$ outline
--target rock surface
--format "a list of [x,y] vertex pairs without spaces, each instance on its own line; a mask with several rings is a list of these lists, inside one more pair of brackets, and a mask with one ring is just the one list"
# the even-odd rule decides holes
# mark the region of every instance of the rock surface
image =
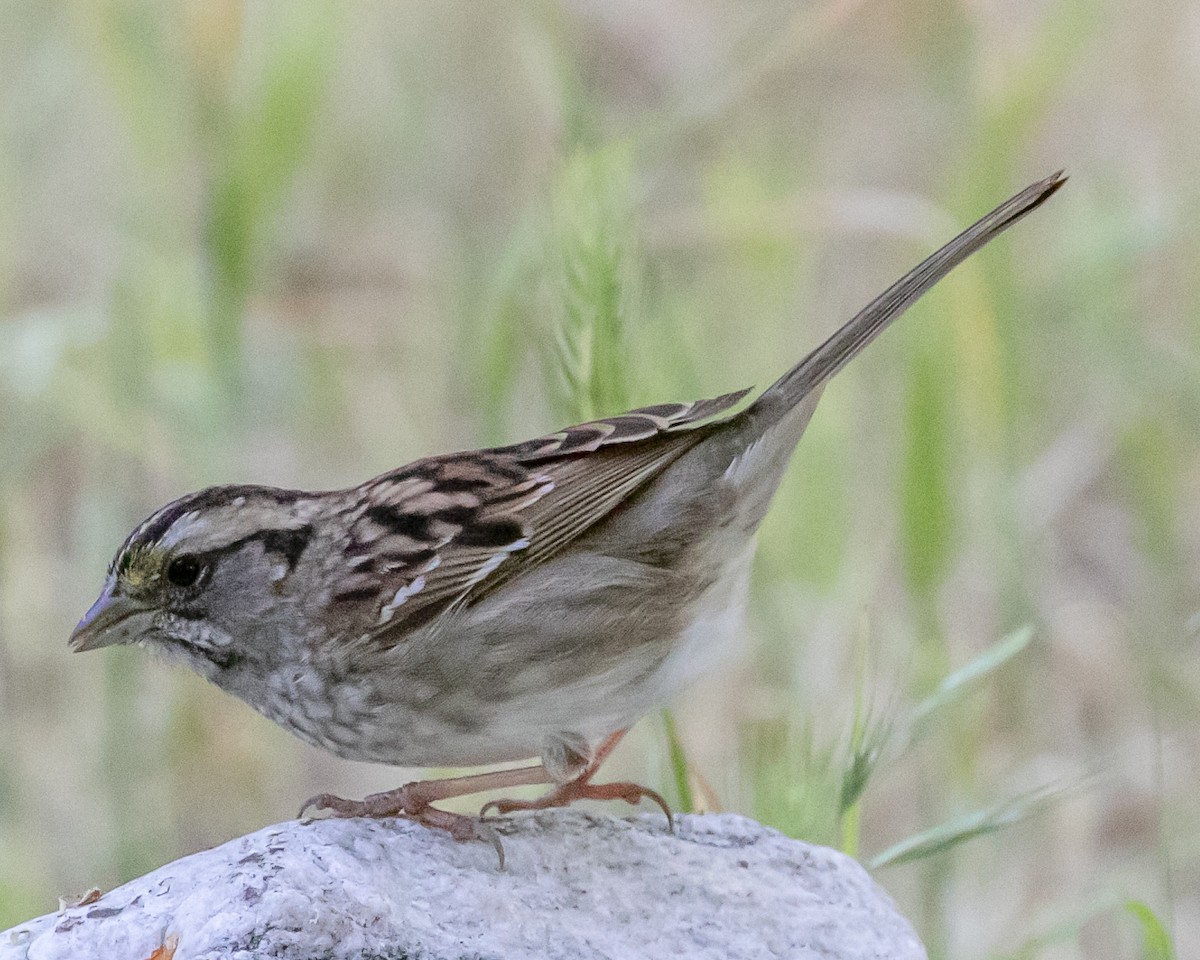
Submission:
[[797,842],[736,815],[682,816],[672,836],[659,815],[622,820],[566,810],[499,821],[508,867],[500,873],[494,850],[484,843],[461,843],[408,821],[332,820],[282,823],[168,865],[90,902],[33,920],[0,935],[0,960],[177,960],[275,958],[322,960],[507,960],[511,958],[687,958],[691,960],[758,958],[922,958],[926,955],[909,924],[858,863],[834,851]]

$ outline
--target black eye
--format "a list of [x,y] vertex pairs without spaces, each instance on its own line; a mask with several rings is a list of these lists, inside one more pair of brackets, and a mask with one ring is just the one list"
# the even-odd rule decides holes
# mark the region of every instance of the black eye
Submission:
[[200,577],[201,565],[196,556],[184,554],[171,560],[167,568],[166,577],[171,584],[177,587],[186,588],[194,585]]

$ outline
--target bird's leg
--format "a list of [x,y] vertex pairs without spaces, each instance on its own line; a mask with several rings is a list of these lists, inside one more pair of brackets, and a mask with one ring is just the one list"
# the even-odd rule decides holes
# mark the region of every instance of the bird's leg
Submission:
[[330,794],[320,794],[309,799],[300,810],[301,819],[309,809],[329,811],[336,818],[403,816],[429,826],[447,831],[457,840],[483,839],[489,841],[497,850],[502,870],[504,865],[504,853],[496,832],[476,818],[439,809],[432,806],[434,802],[484,791],[553,782],[542,764],[460,777],[411,782],[393,790],[369,795],[360,801],[349,800]]
[[435,802],[489,790],[553,782],[541,764],[459,777],[411,782],[393,790],[369,795],[361,801],[347,800],[331,794],[321,794],[309,799],[301,808],[300,817],[310,808],[331,811],[335,817],[368,817],[377,818],[401,815],[416,816]]
[[603,762],[616,747],[627,732],[627,728],[613,733],[603,741],[578,775],[555,786],[539,798],[530,801],[503,799],[489,801],[480,811],[481,817],[492,811],[502,814],[522,810],[536,810],[568,805],[578,800],[605,800],[622,799],[633,806],[643,799],[649,799],[656,803],[666,815],[670,830],[674,830],[673,814],[663,797],[658,792],[631,782],[618,782],[603,784],[592,784],[591,779]]
[[[411,782],[393,790],[370,795],[359,801],[349,800],[330,794],[320,794],[308,800],[299,811],[302,818],[308,809],[329,811],[336,818],[404,816],[428,826],[444,830],[457,840],[485,839],[495,847],[503,870],[504,853],[498,836],[490,826],[476,818],[439,809],[433,806],[435,802],[480,792],[521,786],[555,783],[543,763],[530,766],[459,777]],[[633,805],[648,797],[664,811],[672,831],[674,827],[672,812],[661,795],[654,790],[629,782],[593,784],[591,778],[628,730],[620,730],[605,739],[575,777],[556,785],[541,797],[531,801],[501,799],[489,802],[481,810],[480,817],[490,810],[503,814],[519,810],[535,810],[567,805],[581,799],[602,800],[622,799]]]

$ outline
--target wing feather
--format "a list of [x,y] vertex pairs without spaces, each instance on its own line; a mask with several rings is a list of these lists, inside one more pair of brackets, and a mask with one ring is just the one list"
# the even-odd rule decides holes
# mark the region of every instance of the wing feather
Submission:
[[715,418],[735,406],[749,390],[685,404],[662,404],[584,424],[511,446],[421,460],[370,481],[350,526],[349,561],[342,581],[333,592],[333,613],[343,632],[369,643],[393,644],[397,636],[473,602],[554,555],[607,516],[706,435]]

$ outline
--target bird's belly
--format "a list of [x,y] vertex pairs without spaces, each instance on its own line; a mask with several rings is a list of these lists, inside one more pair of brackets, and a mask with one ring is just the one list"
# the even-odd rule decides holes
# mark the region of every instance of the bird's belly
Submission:
[[741,649],[751,566],[755,546],[752,539],[740,552],[731,557],[721,574],[690,608],[690,617],[671,645],[668,654],[647,684],[647,691],[650,701],[647,710],[666,704],[681,691],[705,674],[735,657]]
[[[471,766],[530,758],[544,753],[549,744],[595,745],[610,733],[631,725],[738,650],[753,544],[748,544],[723,564],[700,594],[684,604],[649,572],[646,582],[610,582],[607,587],[581,592],[579,583],[606,583],[591,567],[584,581],[569,567],[555,572],[556,580],[520,592],[519,603],[502,597],[473,608],[430,638],[408,641],[386,661],[357,671],[334,687],[321,690],[299,689],[303,677],[277,678],[273,694],[260,705],[262,712],[301,738],[347,758],[406,766]],[[624,602],[615,602],[606,590],[620,591]],[[628,579],[628,563],[620,571]]]

